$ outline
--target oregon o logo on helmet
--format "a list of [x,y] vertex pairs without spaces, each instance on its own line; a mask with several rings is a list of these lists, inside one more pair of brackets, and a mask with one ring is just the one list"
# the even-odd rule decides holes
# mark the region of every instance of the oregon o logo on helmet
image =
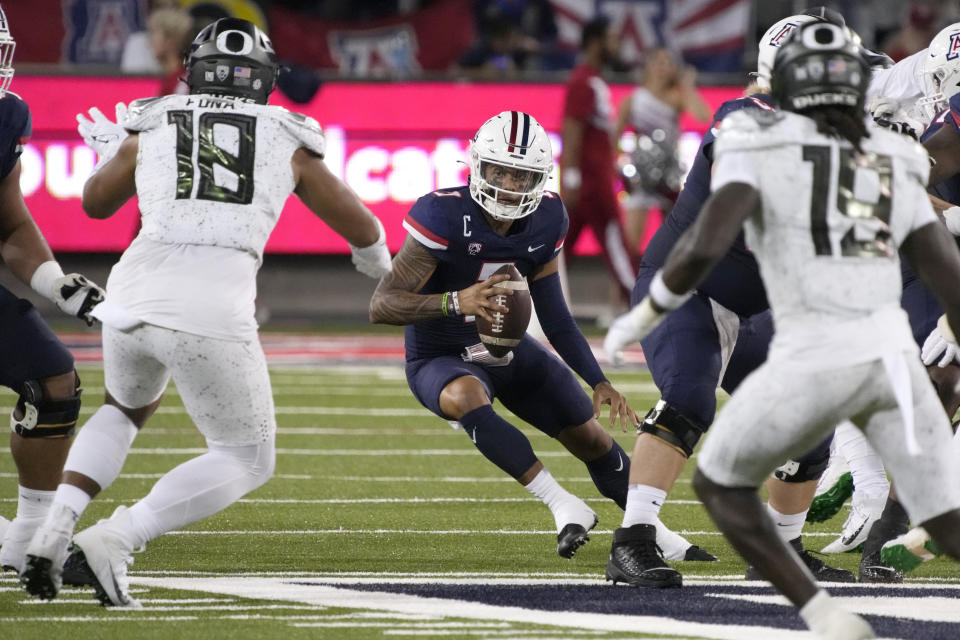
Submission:
[[[802,41],[805,46],[810,49],[821,50],[832,50],[842,47],[846,40],[843,32],[841,28],[830,23],[817,23],[811,27],[804,29],[801,34]],[[830,36],[828,40],[824,41],[820,40],[825,32],[829,32]]]
[[[216,45],[218,50],[226,54],[243,56],[249,54],[253,51],[254,41],[250,34],[239,30],[227,30],[218,34],[216,40]],[[236,36],[240,36],[243,43],[239,50],[233,49],[228,46],[227,42],[229,38],[233,37],[234,42],[236,42]]]

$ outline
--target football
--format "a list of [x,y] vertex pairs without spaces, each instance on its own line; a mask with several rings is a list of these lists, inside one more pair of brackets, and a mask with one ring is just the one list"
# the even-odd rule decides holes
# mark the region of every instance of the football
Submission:
[[494,296],[501,305],[506,306],[509,310],[507,314],[497,313],[492,314],[494,319],[492,323],[479,316],[475,318],[480,339],[492,356],[499,357],[506,356],[520,341],[526,332],[530,320],[532,304],[527,281],[513,265],[504,265],[491,275],[508,274],[510,279],[497,284],[499,288],[510,289],[514,291],[513,295]]

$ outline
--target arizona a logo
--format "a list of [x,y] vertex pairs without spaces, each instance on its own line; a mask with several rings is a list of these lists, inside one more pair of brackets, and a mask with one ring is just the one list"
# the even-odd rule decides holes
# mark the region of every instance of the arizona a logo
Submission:
[[960,31],[950,33],[950,41],[946,55],[946,59],[949,60],[956,59],[960,54]]
[[786,39],[797,27],[796,23],[788,22],[770,39],[769,45],[775,47],[780,47]]

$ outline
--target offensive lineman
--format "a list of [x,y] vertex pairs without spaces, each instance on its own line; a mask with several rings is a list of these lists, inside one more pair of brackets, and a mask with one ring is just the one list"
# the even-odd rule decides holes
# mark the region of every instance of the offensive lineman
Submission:
[[51,512],[31,543],[23,582],[28,592],[47,600],[57,596],[62,568],[75,523],[92,498],[117,478],[137,431],[155,411],[171,376],[175,381],[187,411],[207,440],[208,451],[165,474],[144,499],[76,535],[70,563],[86,570],[102,605],[137,607],[127,588],[126,569],[132,550],[165,533],[218,512],[268,480],[274,469],[275,418],[269,377],[254,318],[255,278],[266,242],[291,191],[351,245],[354,263],[364,274],[378,278],[391,269],[382,225],[323,163],[324,138],[316,121],[267,104],[278,69],[271,41],[251,22],[227,17],[204,28],[195,39],[185,61],[190,95],[135,101],[120,128],[92,112],[94,123],[80,121],[85,140],[95,148],[112,135],[113,148],[99,147],[106,160],[84,186],[83,207],[92,218],[107,218],[135,194],[143,214],[143,229],[110,273],[110,299],[98,308],[103,330],[106,402],[83,427],[70,452]]
[[821,637],[851,640],[875,637],[867,622],[835,604],[777,533],[755,490],[783,459],[807,450],[831,432],[839,421],[849,419],[863,430],[890,470],[907,511],[929,531],[947,553],[960,558],[960,471],[953,462],[949,422],[922,366],[907,318],[900,306],[899,247],[948,310],[940,329],[952,340],[954,327],[960,328],[960,253],[930,208],[924,189],[930,169],[926,152],[909,138],[865,124],[863,105],[869,72],[860,47],[837,25],[813,22],[800,27],[776,55],[772,92],[782,111],[766,113],[737,112],[725,119],[718,135],[711,197],[695,223],[678,242],[638,307],[644,334],[653,329],[669,309],[679,307],[725,253],[744,225],[765,279],[777,328],[767,361],[745,380],[721,412],[700,453],[693,487],[730,543],[795,605],[808,626]]
[[[29,301],[18,298],[5,288],[0,288],[0,383],[20,395],[11,419],[10,449],[18,471],[18,512],[12,523],[0,516],[0,567],[22,574],[27,546],[50,507],[71,442],[81,404],[79,380],[72,355],[45,323]],[[0,8],[0,257],[15,276],[52,301],[63,311],[92,323],[89,311],[103,299],[103,290],[79,274],[64,275],[26,207],[20,188],[21,152],[32,132],[31,116],[28,105],[8,89],[14,74],[12,62],[15,45],[4,14]]]

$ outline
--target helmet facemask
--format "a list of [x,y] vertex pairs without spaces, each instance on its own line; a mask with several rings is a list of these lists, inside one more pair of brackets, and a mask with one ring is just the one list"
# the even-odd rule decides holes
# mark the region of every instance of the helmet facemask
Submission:
[[950,98],[960,91],[960,57],[957,52],[960,47],[960,23],[954,23],[941,30],[931,41],[919,74],[923,95],[915,104],[927,121],[931,120],[948,107]]
[[499,220],[516,220],[531,214],[539,206],[547,178],[547,171],[519,167],[478,157],[474,162],[472,157],[471,165],[479,168],[471,171],[470,185],[471,195],[490,215]]
[[520,219],[533,213],[540,204],[547,179],[553,167],[552,149],[545,130],[531,115],[517,111],[507,111],[494,116],[481,127],[471,143],[469,152],[470,172],[469,190],[472,198],[495,219],[503,221]]
[[9,27],[2,9],[0,9],[0,99],[4,96],[10,85],[14,76],[13,59],[15,47],[15,42],[9,31]]

